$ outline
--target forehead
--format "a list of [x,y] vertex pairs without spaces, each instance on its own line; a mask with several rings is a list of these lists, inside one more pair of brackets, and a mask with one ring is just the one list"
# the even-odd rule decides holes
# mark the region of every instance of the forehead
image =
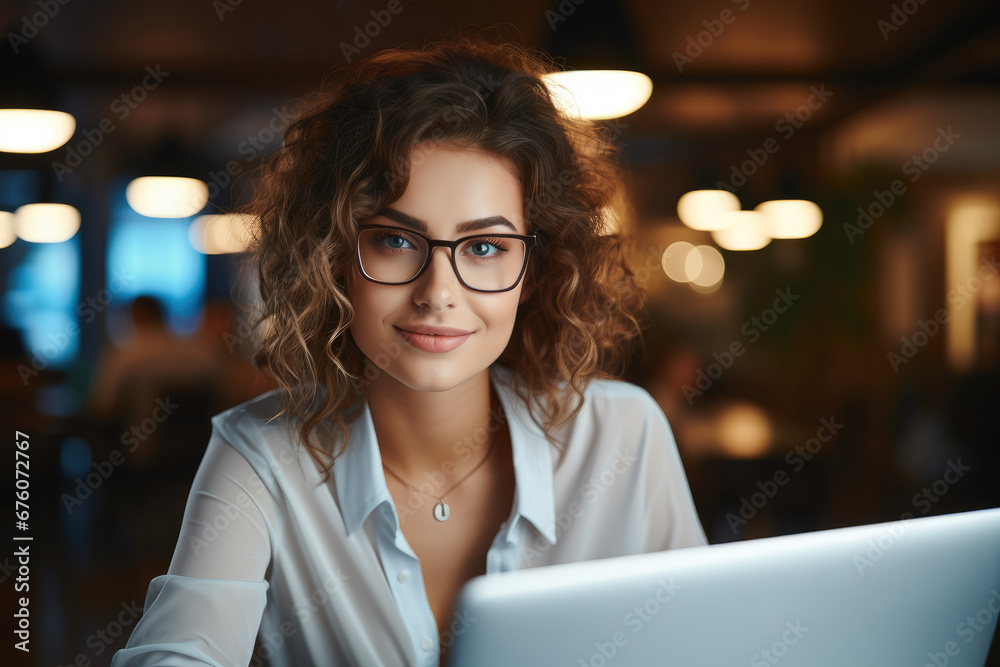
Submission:
[[410,173],[406,189],[401,197],[389,205],[394,209],[426,223],[430,236],[450,236],[460,223],[492,217],[503,217],[515,226],[517,233],[526,234],[523,211],[523,200],[520,182],[511,166],[498,157],[483,151],[449,144],[425,143],[416,147],[410,157]]

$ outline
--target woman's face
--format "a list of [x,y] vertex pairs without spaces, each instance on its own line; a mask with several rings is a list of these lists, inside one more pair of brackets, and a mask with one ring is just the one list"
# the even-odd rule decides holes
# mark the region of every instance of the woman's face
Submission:
[[[512,333],[517,307],[527,296],[523,279],[511,291],[492,293],[474,292],[460,283],[452,267],[449,248],[435,247],[426,271],[413,282],[403,285],[380,285],[363,278],[356,264],[349,274],[348,291],[356,313],[350,330],[362,353],[389,375],[376,381],[393,379],[412,389],[422,391],[446,391],[483,372],[503,353]],[[430,143],[419,145],[411,157],[411,173],[405,193],[384,212],[361,225],[388,225],[404,230],[415,229],[434,239],[451,240],[474,234],[527,234],[523,216],[523,203],[520,185],[513,172],[500,160],[488,154],[456,146]],[[448,327],[467,335],[450,337],[413,336],[413,331],[422,327]],[[489,225],[475,231],[459,231],[460,224],[494,217]],[[394,246],[406,245],[399,237],[389,237],[382,242]]]

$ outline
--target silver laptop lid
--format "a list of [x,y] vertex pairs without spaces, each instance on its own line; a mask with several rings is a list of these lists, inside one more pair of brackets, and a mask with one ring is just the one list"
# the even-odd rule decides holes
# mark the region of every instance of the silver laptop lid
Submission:
[[478,577],[465,584],[455,607],[469,622],[457,630],[448,665],[502,666],[643,667],[651,665],[851,666],[983,667],[1000,611],[1000,508],[718,545],[536,568]]

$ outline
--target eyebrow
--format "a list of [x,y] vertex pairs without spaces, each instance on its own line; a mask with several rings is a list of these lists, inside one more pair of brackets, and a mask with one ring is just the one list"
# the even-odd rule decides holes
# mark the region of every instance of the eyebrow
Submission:
[[[464,233],[496,226],[507,227],[515,233],[519,233],[517,229],[509,220],[502,216],[492,216],[459,223],[456,228],[457,233]],[[425,233],[429,230],[426,222],[391,208],[387,207],[378,214],[401,224]]]

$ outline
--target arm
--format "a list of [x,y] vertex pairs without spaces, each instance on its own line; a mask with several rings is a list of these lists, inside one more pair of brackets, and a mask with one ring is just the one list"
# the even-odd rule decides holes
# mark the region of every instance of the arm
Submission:
[[213,434],[190,491],[180,534],[168,572],[152,580],[146,598],[144,615],[135,628],[126,646],[114,656],[112,667],[136,667],[150,665],[245,665],[249,663],[266,601],[267,582],[263,579],[271,556],[269,520],[273,513],[273,499],[245,458],[217,436]]

